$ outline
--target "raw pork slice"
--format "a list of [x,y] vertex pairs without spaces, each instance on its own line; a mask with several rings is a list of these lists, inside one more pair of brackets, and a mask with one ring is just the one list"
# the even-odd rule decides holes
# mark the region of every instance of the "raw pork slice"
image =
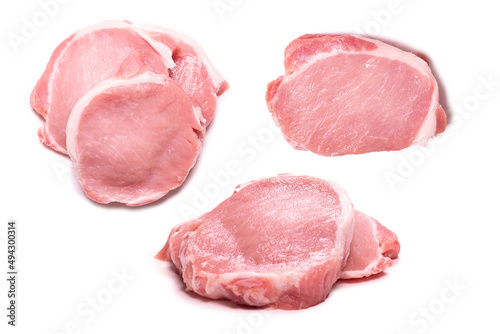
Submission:
[[195,162],[201,146],[201,134],[203,130],[190,98],[177,83],[164,75],[159,75],[148,71],[140,54],[132,53],[125,61],[116,76],[102,82],[92,89],[77,102],[68,122],[68,152],[74,164],[75,173],[85,193],[92,199],[100,203],[121,202],[131,206],[149,203],[161,197],[182,183]]
[[348,279],[366,277],[379,273],[384,269],[392,265],[392,260],[398,256],[400,250],[400,246],[396,234],[380,224],[379,222],[365,214],[355,210],[355,224],[353,238],[351,243],[349,256],[340,276],[341,279]]
[[[400,249],[400,245],[396,234],[379,223],[379,222],[365,214],[355,210],[355,221],[353,238],[350,247],[349,256],[340,276],[341,279],[350,279],[366,277],[377,274],[393,264],[393,260],[398,256]],[[163,261],[172,261],[177,269],[181,270],[181,266],[179,256],[179,251],[184,237],[188,232],[192,222],[188,222],[178,226],[172,230],[169,240],[163,249],[157,254],[156,258]]]
[[45,124],[39,129],[39,136],[42,142],[60,152],[67,153],[66,146],[66,127],[68,119],[75,104],[81,97],[97,84],[113,76],[119,69],[124,60],[134,51],[140,53],[148,70],[158,74],[166,74],[169,67],[173,66],[170,49],[164,48],[162,57],[148,42],[144,37],[138,34],[130,23],[116,20],[101,23],[80,30],[61,43],[54,52],[42,76],[36,85],[31,95],[31,104],[34,109],[45,118]]
[[[239,304],[287,309],[300,309],[315,305],[325,299],[336,281],[340,276],[348,255],[355,224],[352,205],[344,190],[337,185],[317,178],[306,176],[281,175],[273,178],[262,179],[237,187],[235,193],[210,212],[196,219],[177,226],[172,230],[165,246],[155,257],[161,261],[171,260],[182,276],[188,289],[211,299],[228,299]],[[360,228],[372,228],[359,223]],[[377,254],[368,254],[371,259]]]
[[[337,185],[315,178],[304,176],[287,176],[283,175],[250,183],[240,188],[230,197],[210,212],[173,230],[166,245],[171,257],[178,266],[188,289],[211,299],[228,299],[239,304],[255,306],[269,306],[282,309],[301,309],[317,304],[325,299],[338,278],[346,260],[353,232],[354,220],[352,204],[344,191]],[[165,253],[165,249],[157,255],[160,259]],[[169,245],[175,243],[174,249],[169,249]],[[174,258],[172,250],[178,253]],[[182,242],[175,242],[179,237]]]
[[341,35],[305,35],[291,42],[285,50],[285,74],[269,84],[266,96],[268,107],[288,142],[296,149],[309,150],[320,155],[331,156],[403,149],[414,143],[425,145],[430,137],[445,130],[446,124],[446,115],[439,102],[438,85],[427,63],[415,55],[379,41],[359,36]]
[[150,43],[153,47],[162,49],[163,44],[172,50],[172,57],[175,65],[170,71],[171,78],[179,84],[188,95],[190,95],[196,108],[199,113],[202,124],[206,127],[213,118],[216,107],[216,98],[227,90],[229,86],[228,84],[215,69],[199,45],[194,41],[188,37],[162,27],[154,26],[141,26],[140,28],[146,31],[155,43]]

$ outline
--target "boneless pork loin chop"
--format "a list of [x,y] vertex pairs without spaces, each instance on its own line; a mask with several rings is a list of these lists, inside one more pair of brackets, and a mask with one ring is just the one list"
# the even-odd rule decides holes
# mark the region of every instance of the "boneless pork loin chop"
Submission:
[[304,35],[291,42],[285,50],[285,75],[269,83],[266,96],[268,107],[288,142],[296,149],[307,150],[326,156],[333,156],[381,151],[401,150],[414,143],[425,145],[430,137],[445,130],[446,124],[446,114],[439,102],[438,84],[426,62],[415,55],[380,41],[360,36],[348,35]]
[[216,98],[228,88],[228,84],[214,68],[199,45],[187,37],[161,27],[153,26],[134,27],[129,21],[113,20],[94,25],[80,30],[69,37],[56,48],[42,76],[37,83],[31,95],[31,105],[46,121],[39,131],[40,141],[59,152],[69,154],[74,163],[76,175],[86,194],[92,199],[101,203],[122,202],[128,205],[141,205],[154,201],[181,184],[196,160],[206,128],[212,119],[216,108]]
[[149,72],[143,65],[142,57],[132,55],[123,62],[122,69],[113,77],[100,83],[92,89],[77,102],[69,119],[67,129],[67,148],[74,165],[75,174],[88,197],[100,203],[121,202],[131,206],[145,204],[156,200],[181,184],[194,164],[200,149],[203,128],[197,116],[191,99],[178,84],[167,76]]
[[[371,240],[367,235],[373,232],[374,225],[356,222],[358,215],[345,191],[334,183],[308,176],[281,175],[258,180],[238,187],[234,194],[211,211],[198,218],[174,227],[164,247],[155,257],[160,260],[172,261],[182,277],[188,290],[211,299],[228,299],[238,304],[285,309],[301,309],[315,305],[325,300],[335,282],[344,274],[343,269],[349,260],[351,243],[356,244],[358,249],[353,256],[366,256],[368,259],[356,259],[346,278],[362,277],[377,272],[370,267],[377,267],[379,271],[393,263],[389,260],[379,264],[379,249],[371,246],[382,237],[373,233]],[[391,235],[393,252],[385,256],[396,257],[399,250],[397,238]],[[362,249],[363,242],[353,241],[353,235],[361,235],[367,240],[369,249]],[[367,270],[358,270],[360,265],[366,265]],[[360,232],[356,228],[366,230]]]

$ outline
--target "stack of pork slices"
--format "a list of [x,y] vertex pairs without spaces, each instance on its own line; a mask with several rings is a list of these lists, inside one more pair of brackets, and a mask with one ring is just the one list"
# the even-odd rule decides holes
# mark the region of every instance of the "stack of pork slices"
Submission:
[[87,196],[100,203],[120,202],[132,206],[147,204],[160,198],[173,189],[181,185],[196,161],[206,129],[214,115],[218,98],[228,87],[227,83],[214,68],[199,45],[190,39],[175,32],[156,26],[135,26],[129,21],[112,20],[84,28],[71,35],[55,49],[45,70],[31,94],[31,106],[46,120],[38,133],[42,142],[53,149],[71,157],[76,175]]

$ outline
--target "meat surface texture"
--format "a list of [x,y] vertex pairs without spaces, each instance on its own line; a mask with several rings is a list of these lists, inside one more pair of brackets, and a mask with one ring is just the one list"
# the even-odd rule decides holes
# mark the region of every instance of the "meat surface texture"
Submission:
[[200,115],[201,123],[206,127],[213,118],[216,107],[216,101],[217,95],[221,95],[229,87],[227,83],[214,68],[202,49],[193,41],[187,37],[173,31],[157,26],[142,26],[141,28],[146,31],[153,41],[152,45],[160,49],[163,45],[173,50],[172,57],[175,65],[171,70],[171,78],[179,84],[185,92],[190,95],[197,111]]
[[[308,176],[279,175],[275,177],[257,180],[238,187],[234,194],[211,211],[198,218],[174,227],[164,247],[155,257],[160,260],[172,262],[183,278],[188,290],[212,299],[227,299],[242,305],[288,309],[303,309],[320,303],[327,297],[333,285],[341,276],[348,259],[352,238],[356,234],[355,227],[372,229],[364,224],[355,224],[356,215],[350,200],[344,190],[336,184]],[[369,255],[370,259],[378,256],[378,249],[371,248],[367,251],[361,250],[354,255]],[[352,271],[351,278],[364,276],[356,268]],[[359,264],[362,260],[356,259],[354,263]]]
[[392,260],[398,256],[400,250],[400,246],[396,234],[380,224],[379,222],[365,214],[355,210],[355,224],[353,238],[350,248],[349,256],[340,276],[341,279],[349,279],[366,277],[380,273],[384,269],[391,266],[393,262]]
[[140,53],[148,70],[158,74],[169,74],[190,96],[204,125],[208,125],[214,114],[216,103],[216,96],[222,94],[228,87],[227,82],[219,75],[202,50],[193,40],[174,32],[160,27],[151,26],[137,27],[126,21],[113,20],[87,27],[76,32],[60,44],[53,53],[45,70],[31,94],[31,106],[45,118],[45,124],[39,129],[39,136],[42,142],[59,152],[66,153],[66,125],[73,108],[79,99],[97,84],[115,75],[124,60],[133,52]]
[[156,200],[181,184],[194,164],[201,146],[201,134],[203,129],[196,115],[191,99],[176,82],[164,75],[158,75],[147,71],[138,60],[133,58],[124,62],[123,70],[112,78],[97,85],[77,102],[68,122],[68,152],[74,164],[75,174],[88,197],[101,203],[120,202],[130,205],[142,205]]
[[266,96],[268,107],[287,140],[295,149],[306,150],[325,156],[333,156],[381,151],[401,150],[414,143],[425,145],[430,137],[445,130],[446,124],[446,114],[439,102],[438,84],[426,62],[415,55],[374,39],[350,35],[304,35],[291,42],[285,50],[285,75],[269,83]]
[[74,163],[76,175],[87,195],[92,199],[101,203],[122,202],[128,205],[141,205],[156,200],[181,184],[196,160],[206,128],[212,119],[216,108],[216,98],[228,88],[228,84],[217,72],[199,46],[189,38],[164,28],[151,26],[137,27],[126,21],[115,20],[101,23],[79,30],[60,44],[53,53],[45,70],[31,94],[31,105],[46,121],[39,131],[40,141],[59,152],[69,154]]
[[164,58],[143,38],[128,23],[120,21],[110,21],[82,29],[61,44],[54,52],[44,73],[33,90],[31,97],[32,107],[45,118],[45,123],[39,131],[39,137],[45,144],[62,153],[67,153],[66,146],[66,127],[68,119],[76,102],[93,87],[104,80],[113,76],[119,69],[123,62],[132,51],[139,52],[145,61],[148,70],[159,74],[166,73],[171,64]]

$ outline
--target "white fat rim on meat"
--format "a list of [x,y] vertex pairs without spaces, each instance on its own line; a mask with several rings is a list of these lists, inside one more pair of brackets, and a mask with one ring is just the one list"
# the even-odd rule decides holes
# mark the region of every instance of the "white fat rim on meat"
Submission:
[[167,69],[175,67],[175,63],[172,56],[173,52],[169,47],[162,43],[157,43],[146,33],[143,30],[131,25],[130,24],[130,28],[146,41],[163,59]]
[[131,25],[121,20],[108,20],[102,22],[85,27],[77,31],[75,34],[74,40],[76,40],[95,31],[104,29],[121,28],[129,28],[130,26]]
[[[160,26],[152,25],[140,25],[139,28],[151,32],[158,32],[166,34],[177,40],[179,40],[191,46],[206,66],[211,78],[213,86],[218,90],[225,81],[224,79],[215,68],[209,59],[204,51],[196,41],[187,36],[177,32]],[[159,42],[152,42],[158,44],[164,44]],[[156,48],[152,43],[151,45]]]
[[73,40],[80,38],[95,31],[105,29],[119,28],[130,29],[146,41],[162,58],[166,67],[169,68],[173,68],[175,64],[172,57],[173,50],[172,50],[167,46],[163,44],[159,45],[142,30],[130,23],[124,21],[118,20],[108,20],[82,29],[77,32]]
[[[353,205],[346,191],[339,185],[330,181],[326,181],[331,185],[333,189],[338,195],[342,212],[338,223],[335,243],[335,247],[329,257],[320,256],[321,258],[309,260],[308,266],[301,267],[294,271],[284,272],[279,274],[267,273],[256,273],[251,271],[233,272],[220,274],[202,273],[198,272],[194,266],[194,255],[190,254],[189,248],[188,236],[185,240],[184,248],[180,252],[180,260],[183,273],[190,263],[192,276],[188,286],[190,288],[199,294],[204,295],[213,299],[232,299],[225,287],[229,286],[237,278],[247,278],[251,280],[256,278],[263,277],[270,280],[271,284],[275,287],[278,298],[292,286],[298,287],[307,270],[314,266],[320,265],[336,256],[336,252],[343,250],[344,256],[340,258],[342,264],[338,269],[338,279],[349,255],[349,251],[354,229],[354,210]],[[267,290],[259,290],[259,298],[256,299],[262,302],[257,304],[253,301],[256,295],[245,295],[241,296],[248,305],[263,306],[276,302],[263,297]],[[268,178],[264,177],[237,186],[235,190],[237,192],[249,185]],[[202,276],[206,278],[206,284],[202,287],[205,293],[200,290],[195,277]],[[293,177],[297,175],[289,174],[282,174],[270,178]],[[307,177],[325,182],[325,180],[308,176]],[[255,289],[250,292],[256,293]],[[341,239],[345,236],[345,240]]]
[[[334,55],[343,54],[364,55],[368,54],[379,57],[403,62],[418,70],[422,75],[431,79],[434,87],[431,103],[425,119],[419,131],[414,139],[413,144],[426,145],[429,138],[435,134],[437,125],[436,112],[439,106],[439,91],[437,82],[428,65],[425,61],[412,53],[404,51],[400,49],[380,41],[364,37],[357,35],[353,35],[354,37],[374,43],[379,47],[373,51],[351,51],[335,50],[328,52],[323,52],[311,57],[311,59],[297,71],[283,77],[283,82],[289,78],[293,78],[299,75],[309,68],[313,64],[318,61]],[[296,148],[300,148],[305,146],[296,143]],[[274,103],[275,96],[271,101]],[[289,138],[285,135],[287,139]]]
[[88,105],[95,97],[104,91],[111,88],[121,86],[125,86],[144,83],[164,84],[165,80],[164,76],[155,74],[147,71],[139,75],[130,79],[119,79],[113,77],[102,82],[95,86],[78,100],[73,109],[68,120],[66,131],[67,136],[66,143],[69,156],[74,161],[78,161],[79,157],[79,153],[76,144],[76,139],[77,131],[81,116]]
[[[342,272],[340,278],[343,279],[351,279],[356,278],[366,277],[370,276],[365,273],[373,273],[373,271],[381,261],[392,261],[392,259],[389,259],[381,254],[381,244],[378,247],[379,252],[378,257],[376,261],[372,261],[368,266],[361,270],[351,271],[347,272]],[[378,237],[376,220],[366,214],[362,213],[364,215],[369,219],[372,229],[372,234],[375,240],[379,240],[382,239]]]

